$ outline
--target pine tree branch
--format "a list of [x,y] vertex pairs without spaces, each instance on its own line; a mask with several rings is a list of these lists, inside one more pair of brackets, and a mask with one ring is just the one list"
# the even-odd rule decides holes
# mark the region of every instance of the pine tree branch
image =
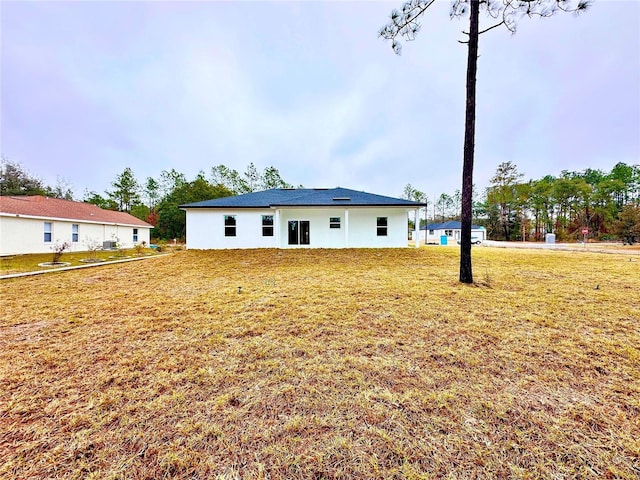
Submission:
[[505,24],[505,22],[504,20],[488,28],[478,32],[479,35],[483,34],[493,29]]

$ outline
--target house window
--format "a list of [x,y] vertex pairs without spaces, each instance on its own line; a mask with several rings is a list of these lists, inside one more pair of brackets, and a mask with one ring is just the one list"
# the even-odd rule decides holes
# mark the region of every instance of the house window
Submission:
[[225,215],[224,218],[225,232],[225,236],[228,237],[235,237],[236,235],[236,216],[234,215]]
[[77,243],[79,239],[79,225],[77,224],[72,224],[72,242]]
[[44,242],[47,243],[51,243],[52,239],[52,223],[50,222],[44,222]]
[[341,218],[339,217],[330,217],[329,221],[329,225],[330,229],[339,229],[340,227],[341,222]]
[[388,218],[386,217],[377,217],[377,236],[387,236],[387,230]]
[[138,242],[138,230],[139,229],[135,228],[133,230],[133,242],[136,243]]
[[452,237],[453,235],[453,230],[445,230],[445,235],[448,237]]
[[434,229],[429,229],[429,235],[434,235]]
[[274,222],[273,215],[262,215],[262,236],[265,237],[272,237],[274,234],[274,227],[273,229]]

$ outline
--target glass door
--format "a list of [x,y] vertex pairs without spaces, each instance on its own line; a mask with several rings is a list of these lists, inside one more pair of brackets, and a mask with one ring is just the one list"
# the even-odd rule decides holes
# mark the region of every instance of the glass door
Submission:
[[309,245],[310,243],[310,222],[308,221],[300,221],[300,231],[299,240],[301,245]]
[[310,221],[306,221],[290,220],[288,223],[288,245],[310,245]]
[[299,230],[299,222],[295,220],[289,220],[288,223],[288,245],[297,245],[299,242],[298,238]]

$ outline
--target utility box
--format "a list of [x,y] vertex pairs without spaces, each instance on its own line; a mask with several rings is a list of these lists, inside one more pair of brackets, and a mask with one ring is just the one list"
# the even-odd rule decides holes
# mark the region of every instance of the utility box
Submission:
[[104,241],[103,244],[103,250],[113,250],[117,248],[117,243],[114,241]]
[[440,244],[443,245],[447,245],[448,240],[446,235],[441,235],[440,240]]
[[550,244],[555,244],[556,239],[556,235],[552,233],[547,233],[545,236],[545,243]]

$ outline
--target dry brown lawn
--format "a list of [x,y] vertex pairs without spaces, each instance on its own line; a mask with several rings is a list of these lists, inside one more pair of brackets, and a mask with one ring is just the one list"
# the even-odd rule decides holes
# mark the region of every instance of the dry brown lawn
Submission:
[[640,257],[594,253],[474,248],[475,287],[457,283],[458,250],[452,247],[393,250],[289,250],[181,252],[144,261],[2,281],[0,325],[0,478],[264,479],[581,478],[640,478]]

